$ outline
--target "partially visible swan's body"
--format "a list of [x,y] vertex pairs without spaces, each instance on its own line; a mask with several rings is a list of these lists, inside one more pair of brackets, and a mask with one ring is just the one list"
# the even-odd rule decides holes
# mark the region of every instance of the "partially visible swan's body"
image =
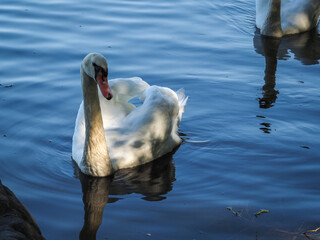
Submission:
[[256,26],[261,30],[261,34],[264,35],[274,37],[281,37],[285,35],[301,33],[302,32],[308,31],[316,27],[319,21],[320,7],[320,0],[256,0]]
[[[154,86],[150,86],[140,78],[114,79],[109,81],[109,91],[113,96],[111,100],[107,100],[104,92],[96,91],[97,87],[94,81],[94,74],[91,78],[84,72],[91,72],[82,68],[90,67],[93,61],[104,57],[99,54],[89,54],[83,61],[81,70],[84,100],[81,104],[77,116],[73,138],[72,151],[72,156],[83,173],[95,176],[107,176],[120,169],[129,168],[149,162],[170,152],[180,144],[181,140],[177,132],[181,118],[187,99],[182,91],[175,92],[168,88]],[[127,101],[139,95],[143,103],[138,108]],[[86,92],[90,92],[93,88],[93,94],[86,95]],[[96,105],[100,105],[98,109],[92,110]],[[94,103],[90,102],[93,98],[97,98]],[[86,81],[91,85],[86,87]],[[99,117],[103,120],[99,123]]]

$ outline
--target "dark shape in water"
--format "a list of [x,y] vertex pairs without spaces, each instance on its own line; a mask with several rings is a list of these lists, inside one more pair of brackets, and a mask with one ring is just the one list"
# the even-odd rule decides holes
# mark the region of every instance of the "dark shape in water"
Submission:
[[306,146],[302,146],[304,145],[300,146],[301,148],[310,149],[310,147]]
[[96,239],[96,234],[101,224],[103,216],[103,210],[106,204],[115,202],[122,199],[120,198],[112,198],[108,195],[127,195],[133,193],[141,194],[145,197],[141,198],[148,201],[159,201],[165,199],[163,195],[172,190],[172,182],[175,181],[175,168],[172,159],[172,154],[168,154],[150,163],[129,169],[124,169],[116,172],[114,176],[98,178],[83,174],[79,169],[76,164],[74,164],[76,177],[80,179],[82,187],[84,208],[85,209],[84,224],[79,236],[79,240],[92,240]]
[[271,124],[270,123],[266,123],[264,122],[259,124],[265,127],[261,127],[260,130],[261,130],[265,133],[270,134],[271,132]]
[[276,55],[277,57],[278,48],[280,43],[280,39],[276,38],[272,38],[264,37],[262,35],[261,41],[263,45],[264,49],[266,66],[265,69],[265,78],[264,76],[265,85],[262,87],[263,91],[263,97],[259,99],[259,104],[260,108],[268,108],[273,106],[272,104],[276,101],[278,92],[275,88],[276,82],[277,59]]
[[3,186],[0,179],[0,240],[15,239],[26,239],[41,240],[45,239],[41,234],[40,230],[34,219],[27,209],[20,202],[13,193],[7,187]]
[[[312,65],[319,64],[320,54],[320,35],[318,34],[317,28],[313,30],[305,33],[293,35],[281,38],[274,38],[262,36],[261,37],[260,32],[257,28],[253,41],[254,47],[256,52],[264,56],[266,64],[265,69],[265,75],[264,79],[265,83],[263,87],[263,94],[262,98],[259,98],[259,104],[260,108],[268,108],[272,107],[276,100],[279,93],[279,91],[275,90],[276,80],[277,60],[285,60],[290,58],[289,52],[294,54],[294,59],[299,60],[304,65]],[[301,82],[304,80],[296,79],[297,81]]]

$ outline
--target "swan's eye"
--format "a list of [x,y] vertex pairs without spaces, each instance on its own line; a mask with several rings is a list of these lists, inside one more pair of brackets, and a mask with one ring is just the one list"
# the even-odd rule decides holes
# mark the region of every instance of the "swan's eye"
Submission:
[[95,76],[95,81],[97,77],[102,71],[102,68],[94,63],[91,64],[94,66]]
[[108,69],[107,67],[106,70],[103,68],[94,63],[91,64],[94,66],[95,74],[95,79],[96,81],[98,76],[100,76],[102,79],[102,84],[106,84],[107,83]]
[[95,73],[99,72],[101,69],[101,67],[95,64],[95,63],[91,64],[94,66]]

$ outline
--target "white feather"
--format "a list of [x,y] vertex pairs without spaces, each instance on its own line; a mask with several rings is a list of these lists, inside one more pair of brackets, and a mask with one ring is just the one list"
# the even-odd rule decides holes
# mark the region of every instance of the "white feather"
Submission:
[[[132,78],[122,78],[110,80],[109,84],[114,97],[110,100],[106,100],[99,91],[99,97],[105,135],[113,170],[128,168],[147,163],[173,150],[182,142],[178,135],[177,130],[188,98],[185,95],[183,90],[179,90],[177,93],[168,88],[155,86],[151,86],[140,78],[136,77]],[[85,140],[85,125],[83,103],[81,103],[76,120],[72,148],[72,156],[81,168],[80,164],[82,159]],[[143,103],[138,107],[128,102],[131,99],[140,95]]]

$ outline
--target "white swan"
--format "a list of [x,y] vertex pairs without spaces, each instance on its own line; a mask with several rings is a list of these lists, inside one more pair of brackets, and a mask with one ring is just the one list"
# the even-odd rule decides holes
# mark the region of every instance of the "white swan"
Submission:
[[[72,157],[78,165],[81,171],[86,174],[94,176],[107,176],[120,169],[129,168],[149,162],[170,152],[180,145],[181,140],[177,133],[178,128],[187,100],[182,89],[177,92],[175,92],[168,88],[155,86],[150,86],[140,78],[136,77],[132,78],[107,80],[108,70],[106,59],[100,54],[96,53],[91,53],[84,58],[81,64],[81,73],[83,100],[78,111],[72,145]],[[138,108],[127,101],[139,95],[143,103]],[[100,91],[96,90],[98,84]]]
[[256,0],[256,26],[261,30],[261,34],[264,35],[274,37],[283,37],[284,35],[295,34],[303,32],[308,31],[316,27],[319,21],[320,7],[320,0]]

